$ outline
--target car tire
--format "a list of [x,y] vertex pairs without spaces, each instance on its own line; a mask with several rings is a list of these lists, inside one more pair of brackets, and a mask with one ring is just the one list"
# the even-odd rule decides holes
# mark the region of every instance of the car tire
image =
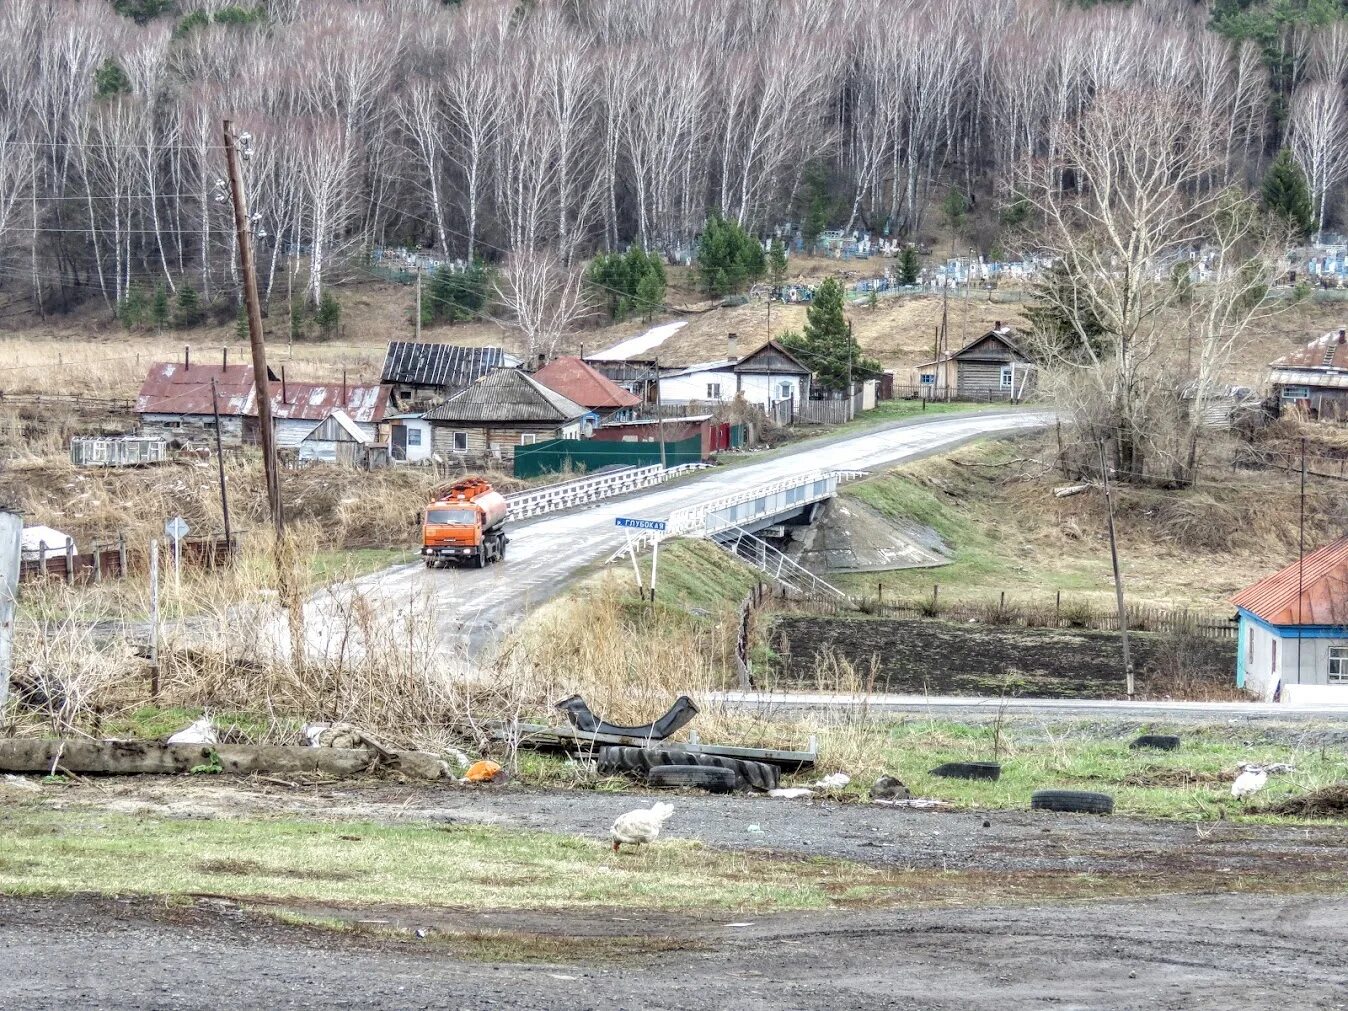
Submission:
[[735,789],[737,777],[734,770],[715,766],[687,765],[657,765],[647,771],[646,776],[648,784],[654,787],[671,788],[700,788],[715,793],[728,793]]
[[624,773],[641,775],[658,766],[669,765],[712,767],[730,770],[734,774],[736,787],[766,791],[777,788],[780,782],[780,771],[777,766],[766,763],[720,756],[686,752],[670,748],[644,748],[628,746],[606,746],[600,750],[596,767],[600,773]]
[[1070,813],[1112,814],[1115,801],[1111,795],[1084,791],[1050,790],[1036,791],[1031,797],[1031,809]]
[[1170,735],[1157,735],[1148,734],[1140,736],[1129,745],[1131,749],[1150,749],[1170,751],[1177,750],[1180,746],[1181,740],[1178,736]]
[[953,762],[940,765],[930,770],[930,774],[946,778],[957,778],[969,780],[979,780],[996,781],[1000,778],[1001,770],[1000,764],[995,762]]

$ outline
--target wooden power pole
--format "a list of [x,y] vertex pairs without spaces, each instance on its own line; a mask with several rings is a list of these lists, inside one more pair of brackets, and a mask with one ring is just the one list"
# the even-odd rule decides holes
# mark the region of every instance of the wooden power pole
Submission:
[[218,470],[218,476],[225,542],[226,556],[232,551],[233,544],[225,475],[223,460],[222,441],[218,408],[218,396],[216,379],[212,376],[211,383]]
[[230,120],[224,120],[223,128],[228,171],[248,320],[261,443],[269,504],[278,544],[285,533],[275,446],[275,439],[261,311],[254,267],[251,224],[243,182],[238,138]]
[[1130,702],[1134,696],[1134,673],[1130,657],[1126,609],[1117,548],[1112,498],[1103,440],[1099,444],[1101,472],[1107,507],[1108,528],[1120,632],[1126,683],[1126,693]]

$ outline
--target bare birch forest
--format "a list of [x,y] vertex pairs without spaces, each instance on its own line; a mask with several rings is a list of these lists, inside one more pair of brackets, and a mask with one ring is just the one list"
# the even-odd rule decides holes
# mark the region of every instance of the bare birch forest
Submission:
[[316,304],[326,285],[355,276],[373,244],[418,244],[454,258],[514,261],[520,279],[629,242],[663,251],[686,248],[712,210],[763,233],[826,198],[830,224],[912,237],[951,187],[994,207],[1012,207],[1024,163],[1060,166],[1075,123],[1104,95],[1181,95],[1211,135],[1198,138],[1213,176],[1246,187],[1283,142],[1289,144],[1311,183],[1317,216],[1329,220],[1348,167],[1344,144],[1348,33],[1342,22],[1284,33],[1288,71],[1271,90],[1266,50],[1210,31],[1203,8],[1170,0],[1080,8],[1046,0],[508,0],[270,0],[258,9],[197,0],[140,23],[101,0],[6,0],[0,7],[0,286],[15,300],[49,313],[95,299],[112,308],[134,286],[193,287],[207,300],[235,293],[236,281],[220,124],[227,115],[253,137],[246,181],[257,220],[261,285],[269,295],[285,282],[287,260],[304,263],[294,289]]

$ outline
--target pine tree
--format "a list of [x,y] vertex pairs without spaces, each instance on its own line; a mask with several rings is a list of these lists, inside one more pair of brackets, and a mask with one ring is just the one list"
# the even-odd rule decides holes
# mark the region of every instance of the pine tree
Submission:
[[246,343],[250,341],[250,331],[248,315],[246,307],[241,306],[236,316],[235,331],[236,339],[241,343]]
[[644,319],[648,320],[663,308],[666,286],[666,278],[663,265],[658,255],[649,255],[646,259],[646,268],[636,287],[634,303],[636,310]]
[[151,320],[156,329],[161,330],[170,323],[170,304],[167,289],[161,285],[156,288],[151,307]]
[[324,336],[330,336],[337,326],[340,320],[341,310],[340,304],[330,292],[325,292],[319,302],[314,318]]
[[901,285],[914,285],[918,283],[920,272],[920,267],[918,255],[914,246],[908,244],[901,254],[899,266],[900,281]]
[[740,291],[748,284],[764,276],[768,267],[761,243],[735,222],[713,214],[708,218],[699,241],[695,272],[698,282],[707,296],[713,298]]
[[131,285],[128,289],[124,298],[118,303],[117,314],[119,319],[125,327],[130,328],[143,322],[145,317],[146,307],[146,301],[144,289],[138,285]]
[[1293,158],[1290,149],[1283,148],[1266,173],[1262,185],[1263,202],[1268,211],[1281,217],[1288,222],[1297,238],[1303,239],[1309,236],[1315,227],[1315,214],[1305,174]]
[[847,390],[848,382],[864,372],[879,372],[879,364],[866,358],[851,335],[844,313],[844,294],[842,284],[836,278],[828,278],[816,288],[806,314],[806,323],[801,334],[787,333],[779,338],[788,349],[799,355],[803,363],[813,370],[816,383],[824,389]]

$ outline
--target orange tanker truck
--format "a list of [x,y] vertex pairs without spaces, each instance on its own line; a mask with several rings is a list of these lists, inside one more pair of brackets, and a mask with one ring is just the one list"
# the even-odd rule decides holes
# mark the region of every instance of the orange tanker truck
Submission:
[[471,477],[459,481],[442,490],[427,507],[424,514],[422,555],[428,568],[445,566],[454,561],[467,562],[481,568],[490,562],[503,559],[508,539],[503,529],[509,508],[506,499],[481,478]]

